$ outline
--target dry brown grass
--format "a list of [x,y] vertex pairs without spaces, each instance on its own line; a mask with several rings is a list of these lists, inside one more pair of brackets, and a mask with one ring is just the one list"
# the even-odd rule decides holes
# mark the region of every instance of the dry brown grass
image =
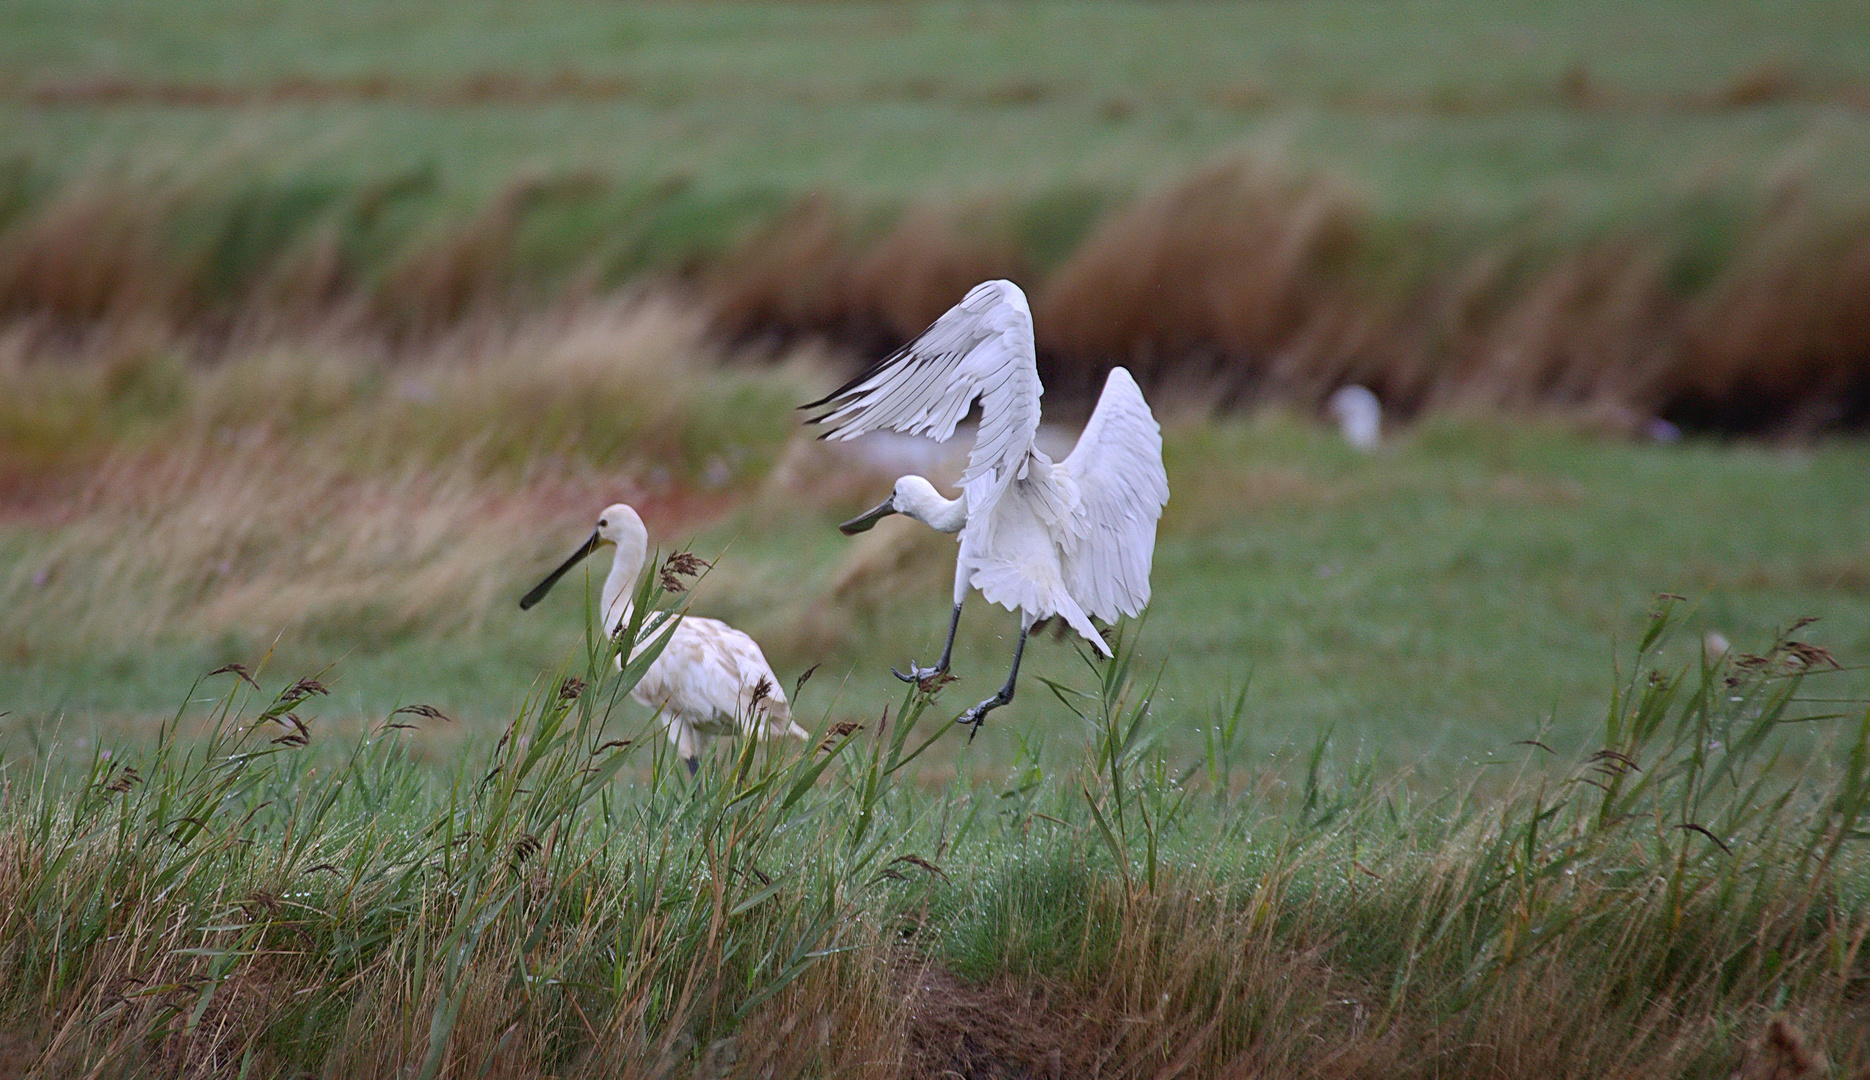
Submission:
[[1196,396],[1214,408],[1275,399],[1312,407],[1345,382],[1363,382],[1403,415],[1434,409],[1557,410],[1630,432],[1657,414],[1725,430],[1805,432],[1870,420],[1870,244],[1861,222],[1806,205],[1789,178],[1785,205],[1733,235],[1734,252],[1709,280],[1683,282],[1683,265],[1708,256],[1685,253],[1667,224],[1646,234],[1608,235],[1553,252],[1511,236],[1425,264],[1401,247],[1414,269],[1375,265],[1369,225],[1355,198],[1327,180],[1299,179],[1263,163],[1225,162],[1108,215],[1056,270],[1040,275],[1021,267],[1016,252],[957,242],[957,232],[915,214],[885,239],[870,244],[823,199],[806,204],[727,262],[712,284],[722,324],[734,330],[831,331],[872,345],[906,339],[960,295],[966,280],[1011,273],[1031,295],[1047,388],[1064,401],[1084,401],[1112,363],[1128,364],[1152,388]]
[[[1180,879],[1153,893],[1126,894],[1114,878],[1096,883],[1084,901],[1117,942],[1106,961],[1087,967],[1077,980],[1010,974],[984,984],[970,984],[935,966],[905,968],[910,1055],[904,1075],[914,1077],[1206,1077],[1350,1080],[1411,1077],[1656,1078],[1699,1075],[1714,1062],[1736,1063],[1735,1078],[1812,1076],[1810,1042],[1786,1021],[1759,1009],[1726,1011],[1712,986],[1684,987],[1634,1009],[1622,999],[1612,977],[1585,958],[1549,953],[1520,965],[1453,1014],[1438,1014],[1431,1000],[1386,1000],[1389,989],[1331,965],[1332,943],[1346,932],[1344,899],[1275,894],[1263,905],[1229,906],[1211,883]],[[1801,1020],[1834,1046],[1865,1020],[1862,1003],[1813,1002]],[[1412,879],[1426,904],[1455,882]],[[1383,885],[1349,880],[1344,889],[1380,893]],[[1450,875],[1470,871],[1457,860],[1442,867]]]
[[[1453,1016],[1436,1014],[1434,1002],[1386,1001],[1387,988],[1334,968],[1329,959],[1346,897],[1302,897],[1271,878],[1264,898],[1242,906],[1223,887],[1198,875],[1172,878],[1154,891],[1127,892],[1115,877],[1094,879],[1082,901],[1115,945],[1076,977],[1016,972],[975,984],[876,936],[815,966],[731,1034],[703,1045],[681,1029],[647,1042],[626,1001],[544,1009],[516,1001],[507,974],[521,965],[521,944],[502,935],[481,945],[442,1076],[789,1077],[816,1076],[922,1080],[950,1077],[1220,1077],[1267,1080],[1354,1080],[1437,1076],[1562,1080],[1677,1078],[1726,1061],[1736,1080],[1781,1080],[1826,1074],[1814,1045],[1833,1045],[1864,1018],[1861,1002],[1808,1002],[1795,1021],[1759,1009],[1731,1015],[1715,1007],[1711,987],[1689,987],[1630,1012],[1605,971],[1551,952],[1503,978]],[[23,1076],[77,1077],[103,1066],[114,1075],[238,1076],[279,1010],[307,993],[327,993],[315,954],[298,957],[291,935],[219,972],[209,949],[234,935],[186,926],[139,926],[126,914],[126,935],[90,956],[91,969],[68,975],[77,995],[47,1001],[45,1015],[13,1018]],[[440,985],[437,973],[411,984],[410,958],[392,952],[359,973],[321,1074],[355,1078],[409,1073],[421,1062]],[[201,909],[289,919],[292,911],[261,888],[201,899]],[[570,925],[563,940],[526,955],[543,967],[590,944]],[[1426,903],[1459,883],[1418,880]],[[192,1008],[210,981],[216,989],[198,1018]],[[12,848],[0,853],[8,866],[31,856]],[[1440,868],[1453,876],[1470,870],[1457,858]],[[0,881],[0,896],[18,892],[17,876]],[[263,1051],[253,1065],[276,1068]]]
[[610,487],[592,473],[571,471],[506,490],[490,490],[471,469],[412,466],[360,477],[339,461],[306,459],[299,447],[269,445],[259,438],[244,441],[206,439],[149,453],[126,453],[109,458],[62,511],[67,520],[38,558],[15,565],[0,583],[6,614],[0,618],[0,636],[27,643],[51,636],[62,647],[97,647],[178,635],[207,638],[235,630],[251,638],[367,635],[380,642],[425,627],[443,633],[469,631],[514,588],[508,567],[542,564],[607,496],[592,494]]
[[1809,431],[1836,423],[1862,425],[1870,414],[1870,237],[1853,230],[1833,231],[1796,213],[1749,250],[1685,313],[1680,345],[1654,383],[1654,392],[1676,394],[1681,410],[1712,422],[1742,428],[1758,423],[1762,415],[1780,417],[1797,431]]
[[879,235],[864,237],[859,223],[829,198],[813,196],[794,205],[769,226],[749,237],[704,276],[704,288],[718,320],[737,333],[830,331],[864,341],[904,340],[919,332],[975,283],[996,277],[1018,276],[1022,261],[994,207],[911,207],[893,226]]
[[[0,352],[0,513],[46,536],[33,555],[0,571],[0,635],[14,652],[238,633],[252,637],[364,633],[373,641],[426,628],[445,634],[472,630],[487,612],[505,603],[525,569],[548,561],[606,502],[630,500],[662,536],[689,528],[718,510],[792,434],[788,412],[810,360],[721,379],[728,357],[706,345],[700,317],[661,304],[628,304],[535,320],[495,332],[460,332],[397,362],[338,340],[256,345],[208,363],[187,358],[188,342],[154,332],[89,343],[76,353],[50,357],[22,335]],[[755,423],[727,422],[741,409],[759,412]]]
[[[1008,820],[1008,799],[992,791],[889,789],[882,729],[872,729],[822,776],[803,747],[773,774],[726,771],[691,784],[612,788],[615,810],[594,814],[583,776],[600,765],[603,724],[588,712],[560,739],[575,703],[548,695],[464,778],[438,789],[399,767],[394,739],[362,745],[346,765],[264,741],[323,687],[285,689],[257,722],[248,708],[202,752],[98,762],[68,785],[0,787],[0,963],[10,973],[1,1021],[33,1075],[234,1077],[298,1069],[331,1076],[942,1077],[1535,1078],[1565,1080],[1851,1075],[1867,1064],[1861,821],[1870,800],[1870,728],[1846,718],[1835,746],[1798,778],[1785,773],[1770,728],[1814,722],[1789,710],[1802,671],[1827,665],[1824,650],[1782,635],[1763,657],[1740,656],[1697,671],[1688,691],[1654,669],[1653,636],[1612,709],[1604,751],[1578,758],[1564,780],[1530,768],[1498,796],[1413,804],[1400,787],[1346,777],[1281,805],[1208,787],[1222,776],[1163,791],[1148,751],[1103,770],[1094,751],[1044,781],[1046,788]],[[1117,679],[1090,696],[1096,726],[1141,723],[1149,708]],[[760,978],[786,979],[771,998],[751,999]],[[1162,796],[1153,825],[1134,816]]]
[[[1861,426],[1870,413],[1870,234],[1861,213],[1815,205],[1792,166],[1753,210],[1681,209],[1682,220],[1644,221],[1560,241],[1515,232],[1455,241],[1429,221],[1399,236],[1338,183],[1259,160],[1227,160],[1106,212],[1061,260],[1040,267],[1022,237],[1024,208],[990,202],[912,204],[886,215],[818,194],[794,202],[722,252],[695,238],[696,251],[661,268],[697,289],[720,328],[733,335],[832,334],[869,352],[909,338],[977,281],[1004,275],[1023,282],[1033,299],[1045,377],[1058,401],[1083,400],[1113,362],[1132,366],[1150,389],[1190,385],[1218,408],[1271,399],[1312,407],[1345,381],[1367,384],[1400,414],[1447,408],[1572,411],[1630,429],[1659,414],[1696,426],[1801,434],[1832,425]],[[399,345],[517,321],[554,304],[585,302],[607,287],[628,244],[582,232],[541,254],[528,248],[527,225],[616,197],[600,175],[518,175],[476,211],[410,231],[375,233],[394,186],[364,192],[230,187],[211,167],[86,174],[0,227],[0,316],[66,339],[143,324],[236,339],[292,332],[372,334]],[[1744,79],[1724,97],[1798,92],[1764,71]],[[488,93],[530,93],[491,79]]]
[[[1487,988],[1451,1012],[1437,1012],[1432,998],[1464,996],[1450,987],[1417,986],[1418,1000],[1385,1000],[1388,990],[1330,964],[1331,944],[1348,930],[1341,896],[1322,906],[1317,898],[1281,897],[1264,916],[1281,924],[1276,932],[1249,911],[1226,911],[1188,882],[1160,896],[1133,898],[1120,916],[1123,926],[1111,968],[1054,1001],[1032,1025],[1043,1040],[1071,1031],[1073,1050],[1100,1075],[1349,1078],[1488,1076],[1527,1078],[1664,1077],[1695,1075],[1715,1062],[1768,1062],[1758,1075],[1805,1076],[1784,1066],[1788,1055],[1765,1009],[1730,1009],[1716,986],[1688,983],[1635,1006],[1624,997],[1613,976],[1582,953],[1568,955],[1561,949],[1512,961]],[[1821,994],[1801,1007],[1820,1044],[1846,1043],[1866,1018],[1863,1003]],[[1424,903],[1453,884],[1431,878],[1410,880]],[[1757,1049],[1724,1033],[1737,1029],[1761,1041]],[[1346,890],[1382,891],[1367,881],[1345,883]],[[1093,1070],[1067,1068],[1057,1075],[1090,1075]],[[1581,910],[1597,902],[1579,896]]]
[[[350,987],[333,987],[304,934],[283,931],[272,944],[222,969],[210,952],[235,945],[240,935],[183,925],[139,925],[135,909],[149,898],[124,896],[121,939],[88,955],[88,968],[64,974],[75,993],[49,996],[40,1011],[9,1018],[5,1071],[7,1077],[164,1076],[200,1079],[269,1074],[288,1065],[267,1047],[268,1028],[309,994],[336,994],[347,1003],[337,1016],[319,1074],[350,1079],[415,1074],[428,1048],[428,1017],[437,1007],[442,981],[438,968],[408,967],[415,958],[389,950],[353,976]],[[478,951],[440,1076],[664,1078],[676,1070],[717,1078],[829,1075],[884,1078],[904,1075],[906,1002],[875,947],[841,954],[815,966],[728,1037],[700,1046],[684,1025],[664,1039],[645,1040],[642,1018],[622,1009],[558,1002],[555,1010],[515,998],[510,973],[526,962],[552,964],[575,950],[592,948],[585,927],[569,926],[563,940],[527,950],[506,934],[489,941]],[[200,911],[225,911],[227,919],[294,919],[295,905],[261,889],[199,898]],[[0,893],[20,900],[17,876]],[[17,861],[23,853],[0,849],[0,860]]]
[[1122,359],[1136,366],[1139,378],[1154,381],[1187,364],[1202,364],[1219,385],[1210,388],[1223,401],[1247,396],[1261,379],[1277,378],[1278,353],[1327,333],[1335,308],[1331,275],[1350,254],[1359,223],[1354,200],[1327,185],[1289,182],[1268,169],[1229,163],[1144,199],[1099,227],[1034,297],[1040,347],[1060,358],[1052,364],[1068,392],[1095,393],[1099,359]]
[[73,323],[120,319],[141,312],[175,310],[188,300],[188,279],[174,274],[152,226],[172,203],[173,189],[150,183],[137,184],[145,198],[129,199],[122,187],[94,177],[63,189],[56,197],[0,232],[0,315],[48,318]]

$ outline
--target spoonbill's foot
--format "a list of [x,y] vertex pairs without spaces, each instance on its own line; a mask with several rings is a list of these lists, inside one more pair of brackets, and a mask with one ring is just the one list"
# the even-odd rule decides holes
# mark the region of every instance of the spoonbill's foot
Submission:
[[955,721],[958,724],[970,726],[971,730],[968,737],[970,743],[977,734],[988,713],[1010,701],[1010,696],[996,695],[978,703],[961,714]]
[[894,676],[905,683],[923,683],[934,677],[945,673],[947,669],[946,665],[939,665],[931,667],[925,667],[917,666],[912,660],[907,673],[892,666],[891,671]]

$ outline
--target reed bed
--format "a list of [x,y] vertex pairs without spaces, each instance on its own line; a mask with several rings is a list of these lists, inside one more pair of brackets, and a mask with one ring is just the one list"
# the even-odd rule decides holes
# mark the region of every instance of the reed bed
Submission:
[[711,300],[730,329],[828,332],[877,347],[911,337],[954,301],[956,281],[999,275],[1021,280],[1033,301],[1042,372],[1049,390],[1070,401],[1088,401],[1112,364],[1127,364],[1151,387],[1178,390],[1216,410],[1277,400],[1313,408],[1346,382],[1368,385],[1403,416],[1438,410],[1569,413],[1634,435],[1658,415],[1694,429],[1802,434],[1864,424],[1870,399],[1870,327],[1863,304],[1870,240],[1863,217],[1791,197],[1767,210],[1689,205],[1653,220],[1562,239],[1526,232],[1472,238],[1379,220],[1344,185],[1249,159],[1222,163],[1094,215],[1063,257],[1043,262],[1006,238],[1021,234],[1021,211],[998,215],[919,212],[877,239],[821,203],[807,203],[728,256],[714,280]]
[[1862,425],[1870,414],[1870,326],[1861,300],[1870,277],[1870,226],[1860,210],[1807,195],[1794,179],[1754,199],[1690,197],[1590,229],[1505,226],[1485,230],[1375,215],[1345,183],[1258,158],[1226,159],[1141,194],[1064,189],[1015,200],[868,202],[817,192],[796,197],[703,193],[684,185],[633,185],[592,172],[518,174],[477,207],[442,212],[428,205],[433,179],[414,175],[369,187],[238,179],[240,167],[189,173],[91,174],[44,191],[24,173],[0,223],[0,318],[58,339],[102,327],[149,322],[216,338],[344,332],[399,346],[655,282],[700,300],[718,331],[736,337],[827,335],[869,353],[909,339],[977,281],[1001,275],[1021,281],[1034,300],[1044,375],[1056,398],[1083,402],[1112,363],[1130,364],[1150,387],[1199,386],[1204,403],[1222,409],[1274,399],[1313,407],[1344,382],[1366,383],[1402,414],[1451,409],[1562,410],[1635,432],[1656,415],[1698,429],[1799,434]]
[[[87,766],[14,759],[5,786],[0,952],[11,1053],[30,1075],[797,1076],[1849,1076],[1865,1066],[1870,880],[1861,844],[1870,797],[1870,711],[1807,690],[1838,662],[1792,627],[1756,655],[1733,652],[1670,671],[1660,659],[1679,618],[1665,597],[1608,706],[1599,744],[1568,766],[1534,743],[1518,776],[1428,794],[1318,746],[1297,774],[1257,772],[1244,755],[1241,698],[1180,712],[1136,664],[1135,639],[1051,692],[1084,722],[1081,764],[1046,772],[1036,757],[1016,763],[1003,786],[905,787],[903,769],[948,732],[940,704],[914,689],[871,724],[823,725],[806,747],[724,746],[692,783],[678,772],[657,731],[626,726],[614,708],[655,651],[613,672],[617,642],[591,641],[571,669],[543,678],[511,727],[440,772],[410,760],[404,727],[446,721],[418,705],[345,733],[316,718],[324,683],[228,669],[219,697],[190,698],[209,734],[186,738],[181,717],[150,750],[93,755]],[[645,576],[632,640],[661,640],[670,615],[654,574]],[[1172,761],[1159,736],[1172,723],[1201,725],[1206,753]]]

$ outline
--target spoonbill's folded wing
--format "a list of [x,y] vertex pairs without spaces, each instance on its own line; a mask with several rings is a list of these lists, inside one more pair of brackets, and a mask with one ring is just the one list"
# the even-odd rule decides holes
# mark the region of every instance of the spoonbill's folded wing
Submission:
[[1039,421],[1041,393],[1030,310],[1023,292],[1010,281],[994,280],[977,285],[917,338],[828,396],[803,407],[829,406],[830,411],[812,420],[830,428],[821,438],[843,440],[882,428],[947,440],[978,396],[982,404],[981,426],[962,479],[963,486],[980,476],[993,475],[996,489],[1026,474]]
[[1160,429],[1138,387],[1126,368],[1113,368],[1095,409],[1072,452],[1056,467],[1077,484],[1078,502],[1060,546],[1066,586],[1085,611],[1107,622],[1139,613],[1151,597],[1149,580],[1157,523],[1170,494],[1162,461]]

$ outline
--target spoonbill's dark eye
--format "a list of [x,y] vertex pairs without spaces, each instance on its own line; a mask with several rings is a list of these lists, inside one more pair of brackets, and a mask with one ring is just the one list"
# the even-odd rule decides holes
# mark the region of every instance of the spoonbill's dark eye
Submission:
[[608,523],[607,519],[600,519],[599,527],[607,527]]

